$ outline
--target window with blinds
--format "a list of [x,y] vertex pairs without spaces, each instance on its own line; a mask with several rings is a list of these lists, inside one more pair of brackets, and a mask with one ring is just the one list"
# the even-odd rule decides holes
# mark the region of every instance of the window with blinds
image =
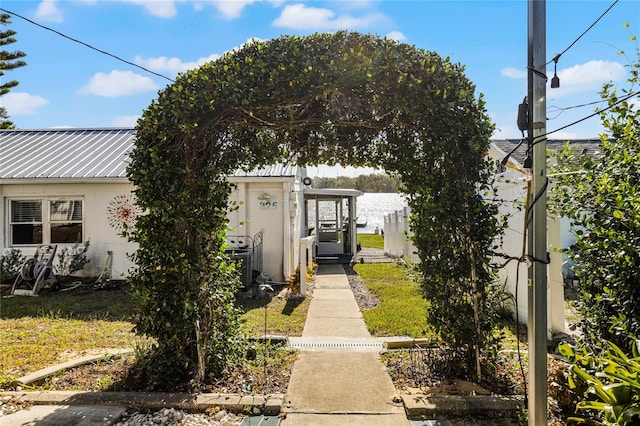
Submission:
[[56,199],[54,200],[10,200],[10,217],[11,245],[29,245],[67,243],[83,243],[83,231],[84,222],[83,199]]
[[12,245],[18,245],[43,244],[43,229],[42,200],[12,200],[10,204],[11,210],[11,219],[10,223],[11,233],[11,241]]

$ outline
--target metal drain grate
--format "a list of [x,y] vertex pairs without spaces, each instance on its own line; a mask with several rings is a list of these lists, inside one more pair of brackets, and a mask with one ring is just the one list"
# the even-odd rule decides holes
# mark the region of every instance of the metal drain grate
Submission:
[[336,340],[338,339],[322,339],[290,338],[289,342],[289,346],[304,351],[322,351],[369,352],[375,352],[383,350],[383,341],[379,340],[369,339],[356,340],[352,339]]

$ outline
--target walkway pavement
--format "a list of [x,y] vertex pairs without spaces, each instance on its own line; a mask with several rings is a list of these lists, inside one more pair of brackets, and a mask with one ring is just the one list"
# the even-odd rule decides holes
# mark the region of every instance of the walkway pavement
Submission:
[[[342,265],[329,265],[320,265],[302,337],[296,346],[303,347],[299,359],[294,365],[282,412],[287,415],[281,424],[285,426],[340,425],[356,425],[405,426],[409,424],[402,403],[396,403],[395,388],[379,357],[378,348],[367,329],[350,287]],[[301,343],[307,343],[310,349],[306,351]]]
[[89,426],[111,424],[124,413],[125,408],[139,398],[135,406],[154,408],[171,406],[176,408],[204,409],[211,406],[239,406],[250,407],[255,404],[268,412],[281,407],[282,426],[357,426],[361,425],[394,426],[409,426],[402,402],[396,395],[394,386],[379,357],[384,339],[372,338],[365,325],[342,265],[320,265],[302,337],[290,339],[291,346],[300,348],[299,358],[294,365],[287,393],[283,402],[280,395],[272,398],[248,401],[223,395],[143,394],[79,392],[29,392],[23,394],[39,404],[57,404],[53,405],[36,405],[27,410],[0,417],[0,426],[33,425],[66,425]]

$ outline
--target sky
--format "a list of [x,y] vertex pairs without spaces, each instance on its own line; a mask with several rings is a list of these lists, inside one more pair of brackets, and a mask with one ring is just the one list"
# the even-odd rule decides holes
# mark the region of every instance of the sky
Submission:
[[[464,66],[466,76],[476,86],[476,97],[483,96],[487,112],[496,127],[493,138],[518,138],[522,136],[516,124],[518,106],[527,94],[527,0],[486,1],[482,0],[343,0],[339,1],[261,0],[0,0],[0,7],[13,14],[9,28],[17,32],[16,42],[3,49],[24,51],[27,65],[5,73],[2,81],[17,80],[20,84],[0,98],[0,105],[6,108],[10,118],[18,129],[134,127],[142,112],[179,73],[220,57],[253,39],[268,40],[284,35],[307,35],[318,32],[355,31],[385,37],[436,53]],[[554,131],[592,114],[602,103],[576,107],[601,100],[598,93],[605,82],[613,82],[617,87],[628,88],[628,66],[637,56],[639,42],[630,39],[640,34],[640,0],[546,0],[546,56],[550,62],[545,71],[550,81],[554,74],[553,57],[562,52],[556,66],[561,88],[547,90],[547,130],[554,139],[596,138],[603,130],[597,116],[558,131]],[[318,170],[320,175],[348,175],[356,172],[339,168]],[[593,27],[588,29],[614,3],[613,7]]]

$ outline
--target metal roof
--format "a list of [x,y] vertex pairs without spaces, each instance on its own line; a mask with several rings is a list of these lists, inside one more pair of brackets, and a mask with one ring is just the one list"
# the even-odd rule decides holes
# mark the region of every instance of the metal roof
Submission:
[[357,197],[363,195],[362,191],[354,189],[325,188],[304,188],[304,194],[306,195],[315,196],[319,198],[334,198]]
[[126,178],[127,154],[132,147],[135,134],[134,129],[49,129],[45,130],[9,130],[0,132],[0,179],[61,179]]
[[[38,179],[75,180],[98,179],[127,179],[126,168],[129,159],[128,154],[133,148],[135,139],[135,130],[128,128],[113,128],[91,129],[63,128],[59,129],[27,130],[0,130],[0,179],[6,183],[13,180],[18,181]],[[277,164],[249,171],[238,170],[231,176],[240,178],[247,177],[296,177],[298,167],[285,164]]]
[[[601,143],[599,139],[576,139],[568,140],[564,139],[560,140],[554,140],[550,139],[546,141],[548,150],[561,150],[567,142],[575,151],[579,153],[585,150],[590,155],[596,157],[599,153],[600,145]],[[506,155],[510,153],[511,154],[510,158],[518,163],[518,165],[522,166],[526,157],[527,145],[526,139],[512,154],[511,152],[515,149],[522,139],[492,139],[490,142]]]

